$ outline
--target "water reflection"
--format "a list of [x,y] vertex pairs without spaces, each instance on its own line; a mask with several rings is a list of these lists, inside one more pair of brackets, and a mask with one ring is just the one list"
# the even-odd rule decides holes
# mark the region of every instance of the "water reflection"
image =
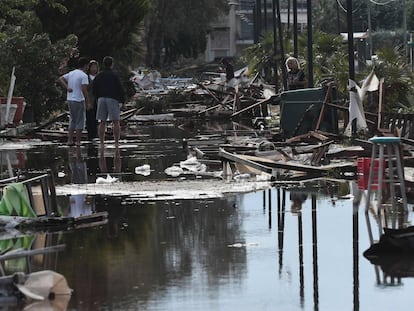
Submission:
[[[88,169],[86,161],[86,158],[82,156],[80,145],[75,147],[68,147],[68,154],[70,174],[70,182],[73,184],[88,184]],[[80,192],[79,194],[73,194],[68,197],[69,204],[61,205],[61,214],[65,216],[77,217],[89,215],[93,213],[95,209],[94,206],[92,197]]]
[[108,170],[107,162],[107,158],[105,156],[105,148],[100,148],[99,153],[99,166],[101,173],[107,173],[111,172],[116,173],[120,173],[121,171],[121,166],[120,149],[117,145],[114,150],[113,163],[113,168],[114,169]]
[[108,238],[114,239],[118,237],[120,231],[126,224],[124,217],[126,213],[126,204],[121,197],[108,197],[100,195],[95,196],[95,200],[97,212],[105,211],[108,212],[108,216],[107,233]]
[[[22,273],[27,276],[34,272],[57,269],[58,253],[65,247],[59,243],[59,235],[55,234],[41,233],[36,234],[24,233],[14,230],[0,231],[0,257],[2,257],[0,261],[0,277],[4,277],[0,283],[0,310],[34,310],[47,310],[43,307],[52,306],[56,306],[56,310],[66,310],[71,295],[64,295],[64,297],[56,297],[53,301],[48,299],[41,303],[35,301],[20,299],[23,295],[18,293],[17,289],[13,289],[7,281],[7,277],[16,273]],[[6,259],[4,256],[12,256],[15,255],[15,258]],[[22,252],[26,252],[24,256],[16,256]]]
[[[212,305],[219,310],[273,310],[276,304],[281,310],[334,310],[343,309],[364,310],[372,308],[379,310],[400,309],[408,303],[407,299],[393,300],[395,292],[378,291],[378,286],[399,285],[400,294],[409,293],[414,289],[414,281],[408,281],[413,275],[414,263],[409,255],[372,261],[373,265],[360,254],[371,245],[364,213],[359,213],[358,205],[364,206],[364,192],[354,192],[352,182],[330,186],[322,182],[309,187],[273,188],[265,191],[234,196],[223,199],[182,201],[142,202],[126,197],[91,196],[95,210],[109,212],[109,223],[104,226],[49,235],[43,234],[30,236],[39,239],[53,237],[67,246],[51,266],[67,277],[69,284],[75,291],[68,308],[72,310],[137,310],[203,310]],[[24,241],[14,238],[15,245],[21,245]],[[23,263],[16,263],[15,269],[20,269]],[[29,238],[29,245],[35,245]],[[377,218],[369,214],[371,220]],[[62,207],[64,198],[60,198]]]
[[[75,230],[54,235],[66,248],[52,265],[58,272],[66,276],[69,284],[75,291],[69,306],[70,310],[203,310],[214,308],[218,310],[357,310],[375,310],[407,309],[414,286],[412,275],[413,260],[411,256],[383,257],[370,261],[360,255],[379,239],[383,224],[397,227],[411,222],[412,213],[404,214],[390,210],[380,218],[374,208],[366,214],[358,211],[365,206],[365,192],[360,190],[354,182],[337,182],[327,180],[288,186],[276,187],[260,192],[237,195],[221,199],[184,201],[140,202],[138,198],[94,196],[75,199],[71,197],[59,197],[59,208],[67,214],[75,210],[78,215],[89,211],[108,211],[108,224],[100,227]],[[134,181],[165,178],[164,169],[187,158],[181,147],[182,131],[174,127],[151,129],[143,135],[144,130],[136,128],[141,139],[122,144],[118,150],[112,147],[102,151],[95,145],[81,146],[81,150],[47,146],[27,151],[25,166],[35,169],[51,168],[56,172],[67,173],[58,183],[81,183],[85,181],[85,165],[88,183],[95,183],[98,176],[113,174],[125,181]],[[135,174],[134,168],[148,163],[153,171],[149,177]],[[400,285],[392,291],[381,290],[387,285]],[[36,239],[46,234],[32,234]],[[23,243],[15,239],[16,246]]]
[[[68,265],[72,266],[69,281],[77,290],[75,294],[77,305],[72,307],[90,310],[105,308],[120,310],[136,305],[140,306],[151,305],[173,284],[178,287],[187,286],[195,281],[202,280],[207,283],[212,292],[219,291],[223,280],[236,280],[238,284],[245,273],[245,249],[231,250],[226,245],[236,242],[243,242],[240,238],[240,221],[237,211],[228,200],[205,202],[181,201],[138,204],[133,205],[119,198],[98,198],[96,202],[97,210],[105,209],[109,211],[109,220],[115,228],[109,225],[107,234],[103,234],[102,229],[87,232],[76,232],[64,236],[67,246],[71,251],[71,256],[62,258],[60,263],[62,268]],[[122,207],[127,205],[127,214]]]
[[76,184],[85,184],[88,182],[86,161],[81,155],[81,150],[79,146],[75,147],[72,147],[68,148],[68,152],[69,166],[71,174],[71,183]]

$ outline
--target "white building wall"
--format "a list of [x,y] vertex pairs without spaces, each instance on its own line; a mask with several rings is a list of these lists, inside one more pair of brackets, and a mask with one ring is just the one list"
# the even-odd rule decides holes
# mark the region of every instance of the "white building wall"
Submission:
[[[228,14],[219,18],[220,19],[211,25],[212,29],[211,33],[207,37],[207,47],[205,53],[205,60],[209,62],[222,57],[234,57],[239,55],[242,53],[243,49],[253,44],[253,18],[253,8],[249,10],[239,8],[239,1],[229,1],[231,4]],[[307,21],[306,9],[298,9],[298,25],[306,25]],[[285,24],[288,20],[287,10],[281,10],[281,21]],[[246,27],[248,24],[251,28],[251,36],[246,36],[246,33],[242,31],[242,26]],[[268,8],[267,13],[270,18],[268,22],[271,18],[272,10]],[[290,22],[293,23],[293,15],[291,11],[290,16]],[[271,29],[272,25],[271,24],[267,26]]]

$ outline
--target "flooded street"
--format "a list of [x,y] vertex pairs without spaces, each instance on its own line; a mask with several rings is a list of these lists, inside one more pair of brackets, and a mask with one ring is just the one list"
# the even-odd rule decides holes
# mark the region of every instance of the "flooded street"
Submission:
[[[33,248],[64,244],[65,248],[58,252],[8,261],[5,267],[8,273],[28,268],[32,271],[51,269],[65,276],[69,285],[74,291],[69,301],[56,299],[55,310],[342,310],[409,310],[411,305],[411,294],[414,290],[414,257],[405,261],[400,258],[380,266],[373,265],[362,254],[371,246],[370,236],[378,240],[378,226],[370,210],[366,218],[364,194],[359,204],[357,193],[353,189],[355,182],[320,180],[309,184],[275,185],[240,193],[228,191],[226,195],[214,198],[207,195],[193,199],[146,197],[141,195],[122,195],[123,185],[152,181],[155,188],[160,180],[180,180],[173,185],[189,190],[187,182],[200,183],[200,187],[217,184],[220,188],[221,180],[212,178],[203,180],[190,176],[174,178],[166,175],[164,169],[187,158],[181,141],[194,135],[173,126],[147,126],[139,129],[136,140],[122,141],[119,153],[110,145],[102,154],[96,144],[85,144],[78,150],[57,144],[38,143],[31,148],[20,148],[2,151],[3,179],[14,168],[37,170],[52,169],[56,178],[59,208],[64,215],[83,214],[93,211],[108,211],[108,223],[100,226],[60,232],[6,232],[1,240],[2,246]],[[93,185],[99,177],[105,177],[107,172],[121,181],[120,188],[117,183],[104,185],[120,194],[108,196],[97,192]],[[408,215],[390,214],[390,220],[412,223],[412,204]],[[232,187],[242,189],[248,181],[230,181]],[[136,168],[149,164],[149,173],[137,173]],[[20,310],[22,306],[4,305],[0,310]],[[66,194],[68,183],[72,190],[78,188],[78,193]],[[84,193],[86,181],[92,192]],[[35,310],[45,310],[45,304]]]

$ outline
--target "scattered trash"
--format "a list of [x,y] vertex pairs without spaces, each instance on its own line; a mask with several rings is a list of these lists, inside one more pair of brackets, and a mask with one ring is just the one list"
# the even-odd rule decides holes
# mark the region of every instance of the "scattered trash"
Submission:
[[194,172],[206,172],[206,168],[207,169],[206,165],[199,162],[197,158],[198,157],[189,157],[187,160],[183,161],[180,162],[180,167],[189,171]]
[[180,167],[176,166],[172,166],[167,168],[163,171],[168,175],[173,177],[177,177],[183,173],[185,171]]
[[96,182],[97,184],[112,183],[117,182],[119,179],[115,177],[110,176],[110,174],[107,174],[106,178],[101,177],[97,177]]
[[47,270],[36,272],[30,274],[24,284],[16,284],[16,286],[26,297],[37,300],[54,299],[54,298],[62,295],[66,295],[70,296],[72,292],[67,283],[66,278],[62,275],[53,271]]
[[135,174],[139,175],[148,176],[151,174],[150,165],[146,164],[144,164],[144,165],[136,167],[135,170]]
[[256,242],[251,242],[249,243],[236,243],[229,245],[227,245],[227,247],[232,248],[237,248],[248,247],[257,246],[260,244]]

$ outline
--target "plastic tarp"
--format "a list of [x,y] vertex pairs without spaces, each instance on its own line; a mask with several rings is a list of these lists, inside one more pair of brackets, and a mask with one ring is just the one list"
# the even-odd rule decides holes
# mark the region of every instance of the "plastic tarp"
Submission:
[[12,215],[24,217],[29,217],[33,218],[37,216],[31,206],[29,198],[25,186],[21,183],[12,183],[4,187],[2,197],[0,201],[0,215],[12,216]]
[[372,92],[378,90],[379,81],[373,70],[364,81],[361,88],[358,86],[355,81],[349,80],[350,95],[349,116],[349,122],[347,127],[345,131],[345,135],[350,136],[352,131],[351,126],[353,120],[356,120],[356,130],[358,131],[367,129],[367,125],[366,121],[363,107],[363,103],[365,96],[367,92]]

